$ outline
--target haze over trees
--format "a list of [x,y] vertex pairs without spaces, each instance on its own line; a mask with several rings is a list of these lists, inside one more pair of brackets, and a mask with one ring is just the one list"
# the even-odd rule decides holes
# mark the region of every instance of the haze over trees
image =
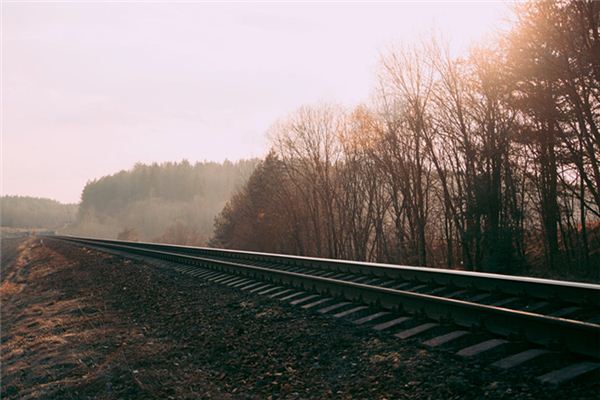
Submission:
[[516,6],[516,25],[496,43],[473,49],[467,58],[454,58],[444,44],[436,40],[399,48],[381,57],[375,100],[350,110],[327,104],[306,106],[276,124],[270,132],[273,151],[261,162],[242,190],[235,194],[216,219],[214,235],[210,243],[214,246],[338,258],[448,267],[479,271],[522,272],[527,268],[548,268],[551,275],[598,275],[600,268],[600,3],[591,1],[530,2]]
[[203,162],[192,164],[185,160],[181,162],[170,162],[150,165],[138,164],[131,170],[124,171],[89,182],[83,190],[76,221],[65,232],[79,235],[136,240],[156,241],[194,245],[204,245],[211,234],[215,215],[221,210],[234,191],[243,185],[255,167],[257,160],[242,160],[234,163],[227,161],[223,163]]
[[75,204],[63,204],[57,201],[45,198],[40,198],[24,196],[2,196],[0,199],[0,218],[2,227],[31,229],[32,228],[60,229],[75,221],[78,206]]

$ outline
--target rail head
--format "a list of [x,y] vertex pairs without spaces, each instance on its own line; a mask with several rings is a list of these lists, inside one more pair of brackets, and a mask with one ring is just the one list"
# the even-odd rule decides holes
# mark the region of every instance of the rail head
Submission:
[[600,306],[600,285],[588,283],[488,273],[441,269],[422,267],[321,258],[269,253],[167,244],[158,243],[125,241],[68,236],[59,236],[68,239],[128,245],[159,250],[170,250],[192,255],[205,255],[222,256],[231,259],[242,259],[281,263],[279,264],[308,266],[346,272],[384,276],[393,279],[400,279],[454,286],[460,288],[474,288],[487,291],[494,291],[543,299],[559,299],[566,302],[596,306]]

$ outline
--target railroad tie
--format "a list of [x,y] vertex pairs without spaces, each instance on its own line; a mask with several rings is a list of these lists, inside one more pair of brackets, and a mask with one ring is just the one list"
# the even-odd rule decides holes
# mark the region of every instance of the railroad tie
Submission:
[[319,313],[324,314],[334,310],[338,309],[347,305],[352,304],[349,302],[341,302],[333,305],[328,306],[324,308],[318,310]]
[[296,292],[288,295],[279,299],[279,300],[284,301],[289,300],[302,295],[306,293],[302,291],[299,292]]
[[267,289],[257,293],[260,295],[264,295],[272,292],[278,290],[282,289],[282,287],[278,286],[277,286]]
[[288,293],[294,290],[292,289],[285,289],[270,295],[269,297],[271,298],[275,298]]
[[430,347],[436,347],[442,345],[459,338],[464,336],[464,335],[468,334],[468,331],[460,330],[456,330],[449,333],[435,337],[431,339],[424,342],[423,344]]
[[508,343],[508,340],[498,339],[490,339],[462,349],[457,352],[456,354],[463,357],[471,357],[493,349]]
[[394,336],[401,339],[407,339],[414,336],[438,326],[440,325],[436,323],[425,323],[405,330],[395,334]]
[[308,304],[302,305],[302,308],[305,309],[309,309],[327,302],[334,300],[333,298],[324,298]]
[[363,310],[366,309],[368,309],[368,306],[357,306],[359,307],[355,307],[348,310],[343,311],[334,315],[333,316],[333,317],[338,318],[346,317],[347,316]]
[[364,317],[354,321],[352,322],[357,325],[361,325],[374,320],[380,318],[384,316],[389,315],[389,312],[378,312]]
[[410,317],[400,317],[391,320],[374,326],[373,329],[379,331],[391,328],[392,327],[403,323],[411,319]]
[[549,350],[541,349],[530,349],[521,352],[501,359],[493,363],[492,366],[497,367],[503,369],[507,369],[515,367],[540,356],[551,353]]
[[499,307],[503,307],[518,300],[518,298],[516,297],[507,297],[509,298],[502,299],[491,304],[492,306]]
[[567,307],[559,310],[555,312],[550,314],[551,316],[558,317],[562,318],[573,314],[582,309],[579,307]]
[[313,295],[306,296],[302,298],[294,300],[289,303],[292,305],[297,305],[313,299],[319,297],[319,295],[317,294],[311,294]]
[[250,290],[249,292],[252,293],[259,291],[260,291],[269,287],[271,287],[271,285],[269,284],[264,284],[262,285],[257,287]]
[[258,281],[260,282],[255,282],[245,286],[241,287],[240,290],[244,290],[243,291],[257,287],[262,285],[265,283]]
[[561,369],[555,370],[537,377],[537,380],[543,383],[558,385],[570,380],[580,377],[597,369],[600,368],[600,363],[589,362],[581,362],[570,365]]
[[250,279],[246,278],[241,281],[239,281],[236,283],[231,282],[230,286],[237,288],[240,288],[256,281],[252,280],[254,279]]

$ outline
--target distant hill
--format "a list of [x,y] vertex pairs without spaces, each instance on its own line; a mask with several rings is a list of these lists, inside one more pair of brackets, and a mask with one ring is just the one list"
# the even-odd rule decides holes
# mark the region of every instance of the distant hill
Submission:
[[223,163],[203,162],[192,164],[186,161],[147,165],[138,163],[130,170],[126,170],[88,182],[83,191],[76,222],[65,231],[68,233],[92,236],[139,240],[157,240],[174,243],[203,245],[212,232],[214,219],[234,192],[245,183],[259,161],[252,159],[238,161],[234,163],[227,161]]
[[2,227],[17,228],[37,228],[60,229],[75,221],[77,214],[78,204],[64,204],[51,199],[22,196],[2,196],[0,199],[0,222]]

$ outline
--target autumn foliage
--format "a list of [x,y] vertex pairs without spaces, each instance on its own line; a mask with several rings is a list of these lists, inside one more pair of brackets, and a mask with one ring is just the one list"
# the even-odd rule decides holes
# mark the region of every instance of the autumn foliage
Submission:
[[599,236],[593,228],[600,219],[600,3],[591,1],[528,2],[515,7],[516,26],[494,44],[473,49],[468,57],[455,58],[440,39],[398,49],[382,56],[374,101],[350,110],[327,104],[305,107],[274,125],[269,134],[273,150],[257,168],[245,187],[230,200],[217,219],[212,245],[226,247],[349,259],[450,267],[482,271],[515,272],[542,267],[552,275],[597,275],[600,265]]

